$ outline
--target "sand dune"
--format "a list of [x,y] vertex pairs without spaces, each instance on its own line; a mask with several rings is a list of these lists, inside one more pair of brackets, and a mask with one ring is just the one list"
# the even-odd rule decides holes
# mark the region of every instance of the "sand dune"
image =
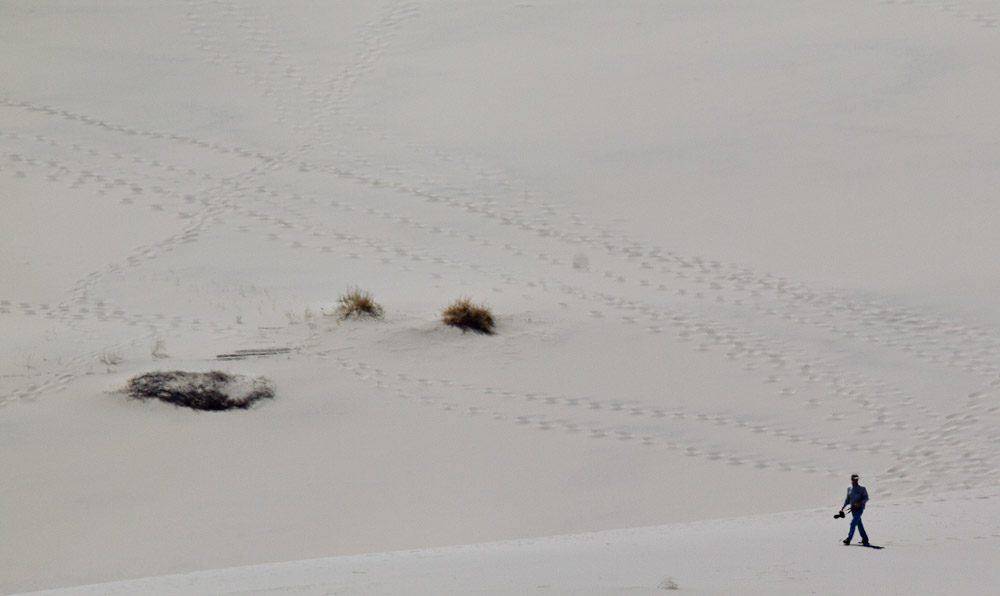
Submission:
[[[998,536],[984,521],[995,518],[1000,381],[995,220],[1000,219],[996,97],[1000,12],[993,2],[704,3],[700,2],[294,3],[165,0],[132,6],[103,3],[16,3],[0,8],[5,85],[0,94],[0,188],[3,192],[0,318],[0,465],[9,480],[0,489],[0,594],[152,578],[55,593],[399,593],[613,592],[653,590],[669,578],[693,593],[789,594],[840,588],[849,571],[883,593],[980,593],[994,582]],[[208,414],[127,399],[121,388],[142,371],[215,369],[271,380],[278,394],[247,411]],[[839,547],[846,527],[832,519],[853,471],[873,493],[869,530],[887,547],[877,554]],[[440,323],[440,310],[460,296],[486,303],[498,317],[497,335],[465,334]],[[371,291],[387,312],[381,320],[337,320],[335,299],[350,286]]]

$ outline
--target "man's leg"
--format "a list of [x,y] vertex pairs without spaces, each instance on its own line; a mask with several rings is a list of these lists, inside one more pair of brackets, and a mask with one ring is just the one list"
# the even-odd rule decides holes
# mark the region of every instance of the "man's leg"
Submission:
[[862,520],[863,509],[859,509],[852,512],[852,536],[854,526],[856,525],[860,533],[863,543],[866,544],[868,543],[868,537],[864,528]]

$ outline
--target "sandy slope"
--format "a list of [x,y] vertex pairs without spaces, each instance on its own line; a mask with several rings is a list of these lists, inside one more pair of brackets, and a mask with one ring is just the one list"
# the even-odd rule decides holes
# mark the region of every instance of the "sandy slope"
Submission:
[[982,521],[997,516],[998,491],[992,489],[946,494],[934,499],[909,499],[883,504],[868,517],[893,538],[873,541],[881,550],[832,544],[828,537],[831,522],[827,509],[516,541],[311,560],[154,578],[40,593],[36,596],[88,596],[141,593],[151,596],[204,596],[224,594],[317,596],[331,594],[389,595],[403,593],[428,594],[658,594],[667,593],[776,595],[840,593],[846,583],[869,594],[980,594],[1000,577],[993,563],[998,553],[996,528],[983,527]]
[[[825,553],[843,532],[830,520],[851,472],[860,472],[873,495],[872,532],[894,546],[878,553],[889,564],[862,571],[885,590],[949,584],[965,594],[991,584],[998,536],[976,525],[995,516],[1000,382],[997,241],[1000,115],[995,110],[1000,11],[992,2],[657,2],[252,2],[163,0],[136,6],[103,2],[12,2],[1,8],[0,187],[3,198],[0,311],[0,504],[0,594],[330,556],[326,561],[184,577],[177,582],[252,592],[260,574],[276,573],[275,593],[333,589],[371,594],[352,556],[460,544],[485,545],[373,557],[387,569],[373,581],[384,594],[410,583],[428,593],[475,588],[481,564],[505,594],[549,583],[531,570],[559,563],[553,590],[654,588],[666,574],[709,593],[791,593],[836,586],[852,552]],[[129,401],[118,391],[130,376],[149,369],[218,369],[272,379],[279,396],[249,411],[212,415]],[[500,319],[496,336],[464,335],[437,322],[439,310],[460,295],[489,303]],[[372,291],[388,312],[383,321],[339,321],[326,314],[349,284]],[[933,526],[913,525],[926,507],[912,499],[945,500]],[[931,561],[959,557],[967,567],[930,575]],[[259,352],[242,360],[219,359],[240,349]],[[173,580],[147,585],[170,594]]]

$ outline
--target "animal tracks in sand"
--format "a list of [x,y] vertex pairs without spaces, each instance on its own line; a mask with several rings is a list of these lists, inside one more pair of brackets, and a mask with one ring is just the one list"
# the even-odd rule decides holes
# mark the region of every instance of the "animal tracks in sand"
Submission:
[[[421,15],[417,2],[388,2],[360,9],[347,20],[327,63],[304,49],[302,39],[319,44],[325,33],[307,30],[291,36],[297,23],[242,2],[188,0],[182,6],[186,55],[257,94],[232,100],[261,119],[261,134],[227,135],[209,130],[153,130],[115,120],[112,108],[96,111],[15,97],[0,97],[0,180],[37,198],[51,198],[54,210],[100,210],[108,221],[128,222],[100,260],[72,266],[56,291],[26,297],[10,286],[0,298],[0,321],[43,328],[70,347],[60,363],[33,363],[4,378],[5,402],[38,398],[88,373],[105,351],[146,349],[152,339],[192,333],[217,345],[237,346],[277,334],[323,364],[335,332],[317,331],[316,321],[289,321],[275,334],[260,329],[275,323],[259,312],[306,307],[335,296],[279,295],[273,286],[242,295],[236,281],[211,280],[212,272],[174,270],[182,258],[236,269],[242,258],[288,272],[289,286],[320,275],[361,277],[367,272],[443,293],[481,293],[514,309],[540,311],[537,336],[549,340],[576,324],[600,326],[617,345],[640,343],[667,380],[672,361],[704,368],[706,387],[655,388],[612,399],[616,393],[548,392],[552,388],[512,386],[505,378],[465,379],[440,367],[418,379],[367,354],[367,361],[333,358],[333,362],[386,394],[408,402],[588,440],[614,440],[644,448],[660,447],[727,465],[840,475],[845,449],[869,457],[880,483],[897,492],[920,492],[948,482],[982,484],[998,471],[994,456],[1000,391],[1000,340],[995,332],[896,304],[884,304],[651,242],[585,216],[471,156],[420,143],[372,125],[354,101],[367,76],[378,70],[398,33]],[[887,4],[930,8],[992,28],[997,22],[987,3],[900,1]],[[809,410],[816,423],[797,429],[782,412]],[[119,290],[141,286],[156,296],[129,302]],[[719,445],[698,429],[726,428],[727,439]],[[707,382],[717,374],[739,391],[718,391]],[[511,335],[523,338],[533,331],[526,323]],[[799,456],[793,461],[782,455],[791,443]],[[267,354],[232,350],[234,357]],[[352,279],[334,279],[335,292]],[[580,368],[603,365],[598,358]]]
[[967,21],[988,29],[995,29],[1000,27],[1000,13],[995,2],[988,0],[960,0],[956,1],[940,0],[881,0],[881,4],[894,6],[921,8],[936,11],[942,14]]
[[[928,445],[938,444],[941,437],[933,433],[918,432],[909,449],[902,448],[910,439],[894,436],[892,441],[871,438],[863,443],[850,439],[844,441],[828,427],[824,433],[785,429],[754,420],[751,414],[740,416],[695,408],[671,407],[672,396],[653,396],[644,402],[611,400],[510,390],[495,387],[399,374],[351,358],[335,358],[338,364],[386,394],[424,406],[436,406],[450,412],[490,416],[495,420],[534,428],[540,431],[562,431],[582,438],[595,439],[615,438],[645,447],[659,446],[690,456],[737,466],[743,465],[837,476],[844,474],[839,465],[845,451],[862,452],[873,458],[894,464],[880,481],[887,492],[894,488],[891,476],[898,476],[897,486],[915,482],[905,470],[911,465],[932,474],[960,472],[965,479],[976,478],[976,482],[987,482],[997,463],[984,458],[963,463],[960,470],[947,471],[942,464],[958,453],[939,453]],[[726,445],[708,444],[699,430],[701,426],[729,427]],[[953,425],[955,432],[964,433],[976,420],[966,418]],[[788,461],[788,443],[796,444],[797,461]],[[929,490],[929,484],[916,487],[917,493]]]

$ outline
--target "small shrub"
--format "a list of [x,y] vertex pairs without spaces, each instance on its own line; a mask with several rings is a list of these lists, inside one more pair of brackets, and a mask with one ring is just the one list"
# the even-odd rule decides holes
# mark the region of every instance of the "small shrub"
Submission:
[[274,397],[274,391],[269,381],[262,377],[253,379],[240,375],[233,375],[219,371],[204,372],[166,371],[156,371],[135,376],[128,381],[126,389],[130,397],[137,399],[156,399],[177,405],[199,410],[216,411],[235,409],[247,409],[255,402],[261,399]]
[[382,318],[384,313],[383,307],[373,300],[373,295],[369,292],[365,292],[356,287],[348,289],[346,293],[339,296],[338,301],[339,305],[336,312],[341,319],[347,319],[353,315],[357,318]]
[[151,355],[153,359],[164,359],[169,357],[165,350],[165,342],[161,339],[156,339],[151,351]]
[[442,312],[442,321],[448,325],[460,328],[464,332],[469,330],[484,334],[493,334],[495,323],[491,310],[483,305],[474,305],[469,298],[462,298],[454,302]]

